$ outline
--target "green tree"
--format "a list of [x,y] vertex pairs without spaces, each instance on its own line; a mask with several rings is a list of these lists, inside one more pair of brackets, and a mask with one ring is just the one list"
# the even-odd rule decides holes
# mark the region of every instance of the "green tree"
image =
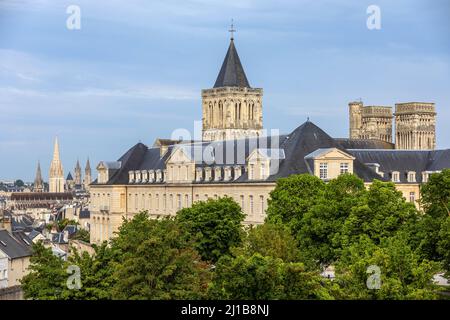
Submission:
[[125,220],[120,228],[116,238],[112,240],[112,249],[121,257],[114,264],[115,271],[114,275],[115,283],[112,289],[112,298],[117,299],[195,299],[204,298],[209,280],[209,266],[201,260],[196,251],[192,249],[184,231],[174,219],[151,220],[146,212],[141,212],[131,220]]
[[270,192],[270,197],[268,201],[267,216],[266,221],[274,223],[280,223],[287,226],[295,236],[301,228],[301,220],[306,212],[323,197],[323,193],[325,189],[325,183],[317,177],[307,174],[300,175],[292,175],[286,178],[282,178],[277,181],[275,189]]
[[351,213],[344,223],[343,232],[343,246],[347,246],[359,239],[360,235],[366,235],[377,244],[381,243],[381,239],[393,236],[397,232],[408,228],[408,226],[417,221],[417,211],[414,204],[405,201],[400,191],[396,190],[395,185],[390,182],[382,182],[378,180],[374,180],[367,193],[366,201],[361,203],[351,209]]
[[354,175],[348,174],[344,174],[330,181],[325,187],[322,197],[313,205],[309,209],[303,216],[301,220],[301,226],[296,236],[302,253],[310,260],[318,264],[329,264],[338,259],[342,246],[342,230],[346,220],[349,216],[352,208],[359,206],[366,198],[366,192],[363,181]]
[[449,253],[450,249],[449,242],[449,232],[448,232],[450,216],[449,212],[450,204],[450,169],[446,169],[439,173],[431,174],[429,181],[422,186],[421,191],[421,204],[424,210],[424,215],[420,217],[419,222],[411,228],[412,245],[417,248],[421,255],[425,258],[439,261],[446,260],[447,272],[449,269]]
[[231,247],[237,246],[241,243],[243,231],[241,224],[245,217],[239,205],[231,198],[226,197],[215,200],[211,199],[194,203],[191,208],[185,208],[179,211],[176,218],[182,227],[194,242],[194,246],[201,256],[204,261],[210,261],[215,262],[222,256],[229,253]]
[[[383,239],[379,245],[367,236],[363,235],[355,242],[345,249],[336,267],[336,283],[341,287],[337,298],[350,299],[433,299],[437,298],[436,292],[437,288],[432,282],[432,277],[439,268],[437,263],[422,259],[409,247],[406,233],[401,232],[393,237]],[[380,282],[370,280],[379,277]]]
[[33,254],[30,261],[29,273],[21,279],[21,283],[25,299],[52,300],[56,300],[63,299],[63,291],[66,285],[67,278],[67,274],[64,267],[64,261],[53,254],[51,248],[45,248],[41,241],[32,246]]
[[324,285],[322,285],[320,276],[312,272],[307,271],[302,263],[285,263],[281,259],[268,256],[263,256],[258,253],[251,255],[240,255],[236,257],[223,256],[217,264],[212,284],[210,288],[210,294],[212,298],[221,299],[228,299],[245,300],[252,299],[256,300],[291,299],[331,299]]
[[248,232],[248,233],[244,239],[241,247],[233,248],[232,252],[234,256],[241,255],[251,255],[258,253],[264,256],[269,256],[282,259],[285,262],[299,262],[301,259],[301,255],[295,240],[285,226],[277,224],[266,223],[252,228]]
[[111,299],[111,289],[116,282],[113,276],[113,264],[118,258],[112,249],[108,247],[106,241],[100,246],[93,245],[95,254],[91,255],[86,251],[81,253],[72,248],[66,266],[74,265],[80,268],[80,272],[81,288],[77,289],[70,289],[66,287],[63,291],[62,296],[63,299],[72,300],[100,300]]
[[14,185],[17,187],[23,187],[25,185],[23,181],[24,180],[19,179],[17,180],[15,180]]

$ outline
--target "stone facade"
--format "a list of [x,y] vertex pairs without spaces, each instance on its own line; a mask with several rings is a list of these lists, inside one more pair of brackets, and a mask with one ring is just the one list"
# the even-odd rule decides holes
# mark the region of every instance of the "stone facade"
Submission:
[[203,140],[207,141],[237,139],[254,136],[259,136],[263,128],[262,105],[262,101],[263,89],[257,88],[221,87],[223,88],[217,88],[202,90],[202,100]]
[[393,116],[391,107],[381,106],[363,106],[363,102],[351,102],[349,105],[350,131],[350,139],[376,139],[388,142],[392,142],[392,122]]
[[399,103],[395,105],[395,133],[393,134],[393,120],[392,107],[374,106],[364,106],[362,102],[351,102],[349,105],[349,137],[352,139],[375,139],[393,143],[393,136],[395,137],[395,148],[407,150],[431,150],[435,149],[436,143],[435,124],[436,126],[436,115],[434,103],[421,103],[417,102],[403,103]]
[[413,102],[411,103],[400,103],[395,105],[396,144],[396,149],[421,150],[431,150],[435,149],[436,143],[436,136],[435,132],[436,120],[435,103],[425,103]]

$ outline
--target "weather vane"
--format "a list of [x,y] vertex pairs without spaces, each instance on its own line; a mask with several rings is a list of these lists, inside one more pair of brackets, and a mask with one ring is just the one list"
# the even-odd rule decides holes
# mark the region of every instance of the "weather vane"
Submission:
[[233,33],[237,31],[234,29],[234,21],[235,20],[231,19],[231,27],[229,31],[231,34],[231,40],[234,40],[234,36]]

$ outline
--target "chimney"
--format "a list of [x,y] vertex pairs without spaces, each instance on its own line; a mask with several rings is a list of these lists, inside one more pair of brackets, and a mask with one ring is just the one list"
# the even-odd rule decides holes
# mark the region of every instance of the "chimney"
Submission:
[[12,224],[11,217],[3,215],[2,225],[1,229],[3,229],[7,231],[12,234]]

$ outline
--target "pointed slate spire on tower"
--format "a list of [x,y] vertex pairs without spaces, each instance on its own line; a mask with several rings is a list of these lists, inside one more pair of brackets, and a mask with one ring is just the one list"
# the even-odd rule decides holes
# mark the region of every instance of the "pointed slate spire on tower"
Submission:
[[239,58],[236,48],[234,44],[234,38],[233,33],[235,32],[234,27],[232,22],[230,31],[231,35],[229,47],[221,68],[218,76],[215,83],[214,88],[227,86],[232,87],[245,87],[250,88],[250,85],[248,81],[242,65]]

